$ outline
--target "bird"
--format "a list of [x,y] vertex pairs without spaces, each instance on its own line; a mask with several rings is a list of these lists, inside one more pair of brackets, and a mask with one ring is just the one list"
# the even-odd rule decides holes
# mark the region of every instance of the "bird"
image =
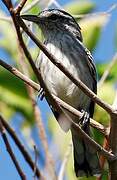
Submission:
[[[83,38],[81,33],[81,29],[79,25],[76,21],[74,17],[67,12],[63,10],[59,9],[47,9],[42,11],[37,15],[22,15],[21,17],[26,20],[36,23],[42,31],[44,38],[44,44],[50,53],[53,54],[64,67],[67,68],[70,73],[72,73],[75,78],[80,80],[89,88],[96,94],[97,92],[97,77],[96,68],[94,63],[93,58],[89,50],[84,46],[83,42]],[[94,109],[95,103],[79,88],[59,69],[51,62],[45,54],[41,51],[38,58],[37,57],[36,66],[41,72],[42,77],[47,86],[51,93],[58,97],[67,103],[83,113],[82,119],[79,119],[66,110],[66,113],[71,117],[74,122],[79,124],[82,129],[91,137],[91,130],[89,126],[90,122],[90,118],[92,118],[94,113]],[[101,173],[101,171],[98,154],[94,148],[88,144],[84,138],[80,136],[79,132],[77,130],[66,118],[64,114],[60,114],[55,111],[54,114],[60,125],[65,132],[71,131],[73,145],[74,163],[74,167],[75,173],[77,177],[81,176],[99,176]]]

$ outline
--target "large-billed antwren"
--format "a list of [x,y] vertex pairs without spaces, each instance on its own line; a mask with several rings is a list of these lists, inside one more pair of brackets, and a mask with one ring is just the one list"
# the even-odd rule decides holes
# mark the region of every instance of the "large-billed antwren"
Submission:
[[[73,74],[75,78],[79,78],[83,82],[94,92],[97,93],[97,88],[96,71],[92,56],[85,46],[83,45],[81,31],[80,27],[75,20],[71,15],[62,10],[53,9],[43,11],[38,15],[23,15],[22,18],[29,21],[35,22],[41,29],[43,33],[45,39],[44,43],[49,51]],[[42,76],[47,86],[52,93],[59,97],[63,100],[77,109],[81,111],[82,110],[84,111],[84,115],[80,121],[80,124],[83,130],[90,136],[89,120],[88,113],[90,117],[93,117],[94,109],[94,102],[86,95],[65,75],[47,58],[45,54],[41,51],[36,63],[37,68],[40,68]],[[76,129],[69,123],[64,116],[55,112],[55,117],[59,119],[60,126],[66,131],[71,130],[72,137],[74,149],[74,164],[76,176],[93,175],[100,175],[100,169],[98,157],[96,151],[81,137]],[[78,118],[77,118],[66,111],[73,120],[77,123],[79,122]]]

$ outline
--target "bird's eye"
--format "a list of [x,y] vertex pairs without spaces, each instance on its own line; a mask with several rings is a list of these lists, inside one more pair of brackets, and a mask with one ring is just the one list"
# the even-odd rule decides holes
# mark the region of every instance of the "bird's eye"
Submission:
[[50,20],[56,21],[58,18],[58,16],[54,14],[53,14],[50,16]]

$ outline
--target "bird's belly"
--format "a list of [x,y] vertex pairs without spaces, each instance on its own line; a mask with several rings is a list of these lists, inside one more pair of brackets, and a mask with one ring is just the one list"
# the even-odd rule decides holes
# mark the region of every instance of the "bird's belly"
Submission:
[[[88,97],[68,78],[54,65],[48,60],[47,61],[45,58],[44,63],[42,63],[40,68],[41,70],[42,76],[45,82],[51,93],[59,97],[60,98],[64,101],[76,108],[85,109],[85,104],[88,105],[88,101],[87,103]],[[77,68],[73,65],[71,65],[68,61],[67,65],[67,69],[71,72],[73,72],[73,73],[76,78],[80,78],[79,74],[78,73]]]
[[[47,86],[51,92],[52,93],[71,105],[76,108],[87,110],[87,106],[88,108],[90,103],[90,98],[89,98],[68,78],[45,56],[43,52],[41,52],[40,55],[39,60],[41,61],[37,61],[37,67],[40,68],[42,76]],[[89,72],[88,67],[87,69],[83,63],[83,60],[79,58],[77,53],[75,54],[71,53],[73,52],[66,51],[64,52],[65,49],[68,49],[66,48],[62,48],[61,45],[60,41],[58,44],[58,46],[51,43],[46,44],[46,46],[48,49],[53,55],[57,56],[57,58],[68,70],[76,79],[81,79],[91,90],[92,88],[92,79]],[[66,44],[63,40],[62,44],[63,42],[62,47],[64,44],[64,47],[66,46]]]

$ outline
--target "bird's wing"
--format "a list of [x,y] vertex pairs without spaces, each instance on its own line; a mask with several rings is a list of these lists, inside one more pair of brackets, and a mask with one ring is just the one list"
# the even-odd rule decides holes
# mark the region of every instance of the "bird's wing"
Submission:
[[[87,56],[87,60],[89,61],[87,61],[89,69],[93,79],[93,91],[96,95],[97,93],[97,76],[96,69],[95,65],[93,61],[93,58],[90,52],[86,47],[85,49]],[[90,117],[93,117],[95,104],[94,101],[91,101],[89,109]]]

